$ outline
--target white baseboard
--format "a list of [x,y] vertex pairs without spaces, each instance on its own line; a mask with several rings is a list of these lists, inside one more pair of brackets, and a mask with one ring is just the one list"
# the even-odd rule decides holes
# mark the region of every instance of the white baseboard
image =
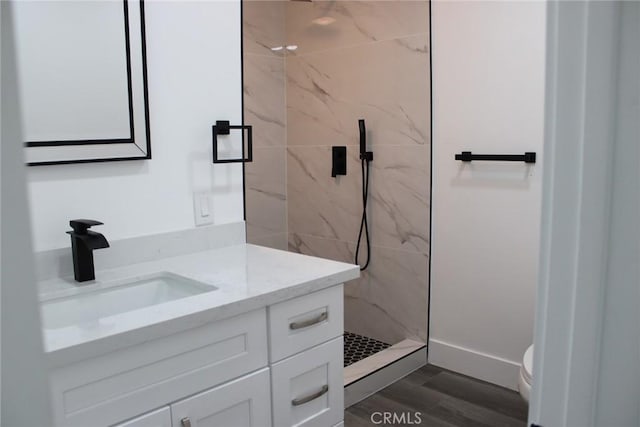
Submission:
[[492,355],[480,352],[434,339],[430,339],[428,346],[428,363],[440,367],[517,391],[518,377],[521,363],[508,360]]

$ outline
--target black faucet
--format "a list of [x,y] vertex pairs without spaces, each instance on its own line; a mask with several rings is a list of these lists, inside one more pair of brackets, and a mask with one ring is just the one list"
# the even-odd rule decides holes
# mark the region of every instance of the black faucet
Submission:
[[70,220],[70,225],[74,231],[66,231],[71,237],[72,250],[74,269],[74,277],[76,281],[81,282],[87,281],[95,279],[95,274],[93,256],[93,249],[109,248],[109,243],[102,234],[87,230],[91,227],[97,225],[102,225],[103,223],[98,221],[85,219]]

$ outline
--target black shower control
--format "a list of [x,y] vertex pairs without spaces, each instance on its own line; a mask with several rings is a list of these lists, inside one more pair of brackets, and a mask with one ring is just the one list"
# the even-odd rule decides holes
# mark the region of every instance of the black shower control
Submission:
[[332,146],[332,169],[331,176],[335,177],[338,175],[347,175],[347,150],[346,146]]

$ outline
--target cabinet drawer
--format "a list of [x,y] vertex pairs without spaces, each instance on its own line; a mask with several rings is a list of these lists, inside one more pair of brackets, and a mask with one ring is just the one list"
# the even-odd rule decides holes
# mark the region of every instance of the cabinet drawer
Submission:
[[344,408],[343,363],[343,339],[340,337],[272,365],[272,389],[273,417],[274,425],[280,427],[294,426],[317,427],[333,426],[343,420]]
[[257,372],[199,394],[171,405],[172,422],[173,427],[271,427],[271,421],[269,375],[269,369],[266,368]]
[[51,375],[52,401],[56,426],[89,426],[96,427],[110,425],[162,406],[260,368],[267,365],[267,349],[266,311],[261,309],[235,317],[214,322],[198,327],[54,370]]
[[172,427],[171,413],[169,407],[167,406],[143,415],[123,423],[112,427]]
[[275,362],[343,334],[343,286],[339,285],[307,295],[275,304],[269,308],[269,327],[271,346],[270,353],[271,361]]

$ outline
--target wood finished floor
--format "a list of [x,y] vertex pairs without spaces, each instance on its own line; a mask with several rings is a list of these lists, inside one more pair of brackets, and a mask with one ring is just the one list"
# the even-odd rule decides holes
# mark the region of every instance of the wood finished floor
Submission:
[[[450,426],[525,427],[527,418],[527,405],[516,392],[491,384],[433,366],[428,365],[345,410],[345,427],[360,427],[376,425],[417,425],[431,427]],[[371,419],[372,413],[385,411],[395,412],[399,416],[404,412],[412,414],[420,412],[421,423],[417,423],[417,418],[413,418],[413,424],[407,422],[391,424],[378,423],[381,419],[378,414]]]

